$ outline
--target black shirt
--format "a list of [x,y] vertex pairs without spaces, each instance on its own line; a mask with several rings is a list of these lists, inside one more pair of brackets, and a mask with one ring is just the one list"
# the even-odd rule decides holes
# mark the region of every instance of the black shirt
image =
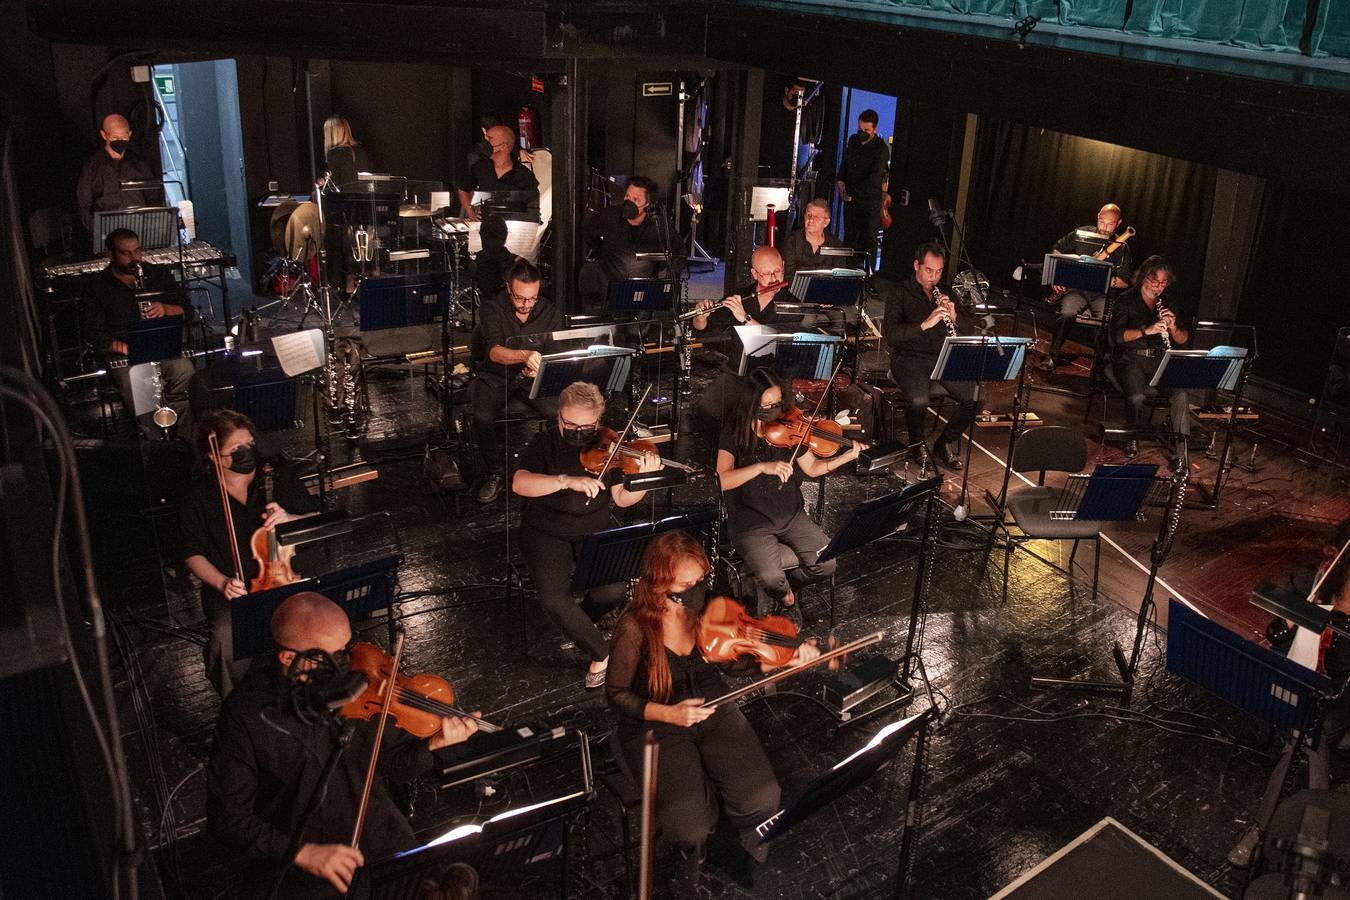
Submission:
[[[1153,325],[1159,318],[1157,310],[1149,308],[1142,298],[1139,286],[1134,285],[1122,293],[1113,303],[1110,335],[1113,346],[1119,349],[1140,349],[1163,350],[1166,346],[1162,336],[1157,334],[1146,334],[1134,341],[1128,342],[1124,341],[1124,332],[1128,329],[1144,329]],[[1177,316],[1177,328],[1185,328],[1179,316]],[[1166,306],[1166,293],[1159,301]],[[1173,347],[1177,346],[1174,340]]]
[[[784,279],[790,282],[798,270],[832,270],[842,258],[822,256],[819,252],[813,249],[803,230],[795,230],[782,241],[779,249],[783,260],[784,272]],[[822,248],[843,246],[842,242],[825,232]]]
[[[248,858],[281,862],[304,810],[311,800],[341,725],[331,717],[309,724],[295,714],[287,698],[291,684],[274,654],[258,661],[224,701],[207,770],[207,825],[211,836]],[[392,726],[386,728],[379,763],[380,773],[371,794],[360,848],[368,864],[417,845],[413,831],[389,794],[387,781],[403,782],[434,769],[437,758],[424,742]],[[372,720],[356,722],[352,739],[339,758],[323,799],[305,826],[303,843],[350,843],[378,723]],[[311,877],[296,870],[293,884],[317,885]]]
[[138,207],[162,202],[163,192],[161,187],[133,190],[122,190],[122,181],[154,181],[158,177],[148,164],[128,152],[119,160],[112,159],[101,146],[83,165],[76,187],[77,212],[84,227],[92,231],[94,212]]
[[[83,309],[82,327],[99,353],[108,354],[112,340],[125,341],[129,325],[142,319],[135,289],[126,285],[116,277],[110,264],[89,281],[88,294]],[[147,291],[177,290],[179,286],[169,268],[152,264],[143,264],[143,282]],[[191,309],[180,297],[177,302],[183,304],[185,318],[191,318]]]
[[[1080,236],[1080,232],[1095,233],[1095,226],[1086,226],[1072,231],[1060,238],[1054,245],[1054,250],[1063,254],[1092,256],[1107,246],[1111,241],[1111,237],[1102,237],[1095,240]],[[1132,262],[1129,244],[1122,244],[1105,258],[1114,266],[1113,276],[1128,281],[1132,278]]]
[[491,192],[524,192],[524,195],[510,198],[504,205],[512,209],[532,211],[538,213],[540,204],[538,183],[535,175],[518,160],[512,159],[512,168],[499,178],[491,157],[481,158],[469,168],[467,179],[460,185],[460,189],[471,194],[476,191]]
[[[654,212],[649,211],[640,223],[634,227],[624,216],[622,204],[615,204],[600,210],[587,217],[583,225],[583,240],[588,247],[599,244],[599,265],[606,279],[613,280],[628,278],[654,277],[663,267],[660,259],[636,259],[636,253],[662,253],[664,249]],[[672,245],[677,270],[681,267],[681,248]]]
[[858,204],[880,206],[882,184],[886,181],[889,153],[886,141],[877,134],[865,143],[855,132],[848,139],[838,171],[837,180],[844,182],[847,192]]
[[359,181],[358,172],[369,171],[368,157],[363,147],[355,145],[353,146],[337,146],[328,151],[325,158],[331,184],[337,187]]
[[[180,528],[184,559],[198,555],[203,556],[222,573],[233,576],[234,566],[217,483],[213,473],[196,479],[180,511]],[[250,486],[246,504],[240,504],[234,497],[230,498],[231,515],[237,540],[245,584],[260,573],[250,549],[251,536],[261,524],[266,504],[264,478],[260,465]],[[282,469],[273,475],[273,500],[287,512],[302,515],[318,511],[318,501],[304,487],[292,469]],[[203,583],[201,591],[203,603],[224,602],[223,595],[213,586]]]
[[[777,302],[796,302],[796,299],[787,288],[782,288],[765,301],[752,286],[749,292],[741,294],[743,308],[747,315],[759,324],[771,324],[778,321]],[[735,319],[731,310],[726,307],[720,307],[709,313],[703,333],[710,335],[717,334],[738,325],[743,324]]]
[[[574,540],[608,527],[613,506],[612,495],[608,487],[620,481],[622,473],[613,468],[604,479],[607,488],[588,504],[585,493],[565,489],[537,498],[525,498],[522,525],[563,539]],[[579,449],[564,440],[555,424],[551,424],[543,431],[535,434],[517,459],[517,468],[534,474],[594,477],[581,466]]]
[[[892,282],[882,281],[886,294],[884,317],[882,328],[884,340],[892,354],[936,359],[949,332],[945,324],[939,323],[925,331],[920,325],[934,311],[934,304],[915,278],[911,277],[897,285]],[[957,332],[961,333],[959,315]]]
[[[776,475],[760,474],[734,490],[723,492],[728,512],[728,527],[733,530],[759,528],[780,529],[805,507],[801,487],[803,474],[799,466],[794,462],[791,476],[785,484]],[[724,424],[719,439],[719,448],[733,455],[735,468],[743,468],[759,462],[788,461],[793,457],[793,449],[774,447],[757,436],[748,448],[739,448],[729,422]]]
[[508,292],[504,288],[481,308],[478,328],[481,345],[481,360],[475,360],[477,372],[502,378],[514,378],[523,371],[523,364],[505,365],[491,361],[489,354],[492,345],[514,350],[525,349],[517,338],[523,335],[546,334],[563,329],[561,310],[548,298],[540,296],[526,321],[522,323],[516,315]]

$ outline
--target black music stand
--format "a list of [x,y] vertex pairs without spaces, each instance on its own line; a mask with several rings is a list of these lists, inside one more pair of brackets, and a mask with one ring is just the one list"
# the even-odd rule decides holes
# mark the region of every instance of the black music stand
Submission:
[[801,270],[795,273],[789,292],[802,303],[827,308],[838,308],[857,307],[861,299],[866,277],[864,271],[851,269],[834,269],[830,270]]
[[442,271],[407,275],[380,276],[362,279],[358,284],[356,297],[360,331],[368,332],[408,327],[440,326],[439,357],[444,381],[441,392],[442,431],[446,436],[453,433],[453,392],[451,388],[451,373],[455,365],[449,310],[454,288],[454,274]]
[[758,363],[770,363],[780,378],[791,379],[826,380],[832,373],[838,346],[843,340],[837,336],[794,330],[779,331],[770,326],[735,326],[742,348],[736,374],[744,375]]
[[[177,208],[168,206],[146,206],[114,210],[94,210],[91,233],[94,255],[104,253],[107,234],[119,228],[125,228],[136,232],[143,250],[153,250],[171,247],[180,243],[179,216]],[[156,182],[155,186],[162,192],[162,185]]]
[[[1148,624],[1154,609],[1153,595],[1159,571],[1169,551],[1180,517],[1180,502],[1184,495],[1181,475],[1166,479],[1156,477],[1157,466],[1150,464],[1098,465],[1090,475],[1070,475],[1060,496],[1059,509],[1051,512],[1052,518],[1101,522],[1135,522],[1146,505],[1165,504],[1165,511],[1152,547],[1151,562],[1144,595],[1137,614],[1135,635],[1131,655],[1127,659],[1120,641],[1113,643],[1112,652],[1122,680],[1113,682],[1033,676],[1031,681],[1034,686],[1075,688],[1121,694],[1121,706],[1128,706]],[[1189,468],[1188,454],[1183,453],[1181,472]]]
[[394,555],[383,557],[361,565],[350,567],[269,590],[245,595],[232,600],[230,609],[234,660],[251,659],[269,652],[274,647],[271,632],[271,618],[276,609],[284,600],[298,593],[312,591],[320,593],[341,607],[352,621],[360,621],[381,610],[386,611],[392,642],[394,621],[393,607],[397,588],[397,573],[403,557]]
[[1108,261],[1095,259],[1089,256],[1070,256],[1050,253],[1044,255],[1042,271],[1042,284],[1046,286],[1056,286],[1087,293],[1106,294],[1110,287],[1114,265]]
[[912,888],[911,875],[919,818],[917,814],[927,767],[929,727],[938,718],[937,707],[931,706],[921,713],[887,724],[863,747],[848,756],[811,782],[795,800],[756,828],[763,844],[782,838],[785,833],[877,775],[914,739],[915,753],[906,794],[904,815],[897,817],[904,823],[901,837],[894,894],[898,898],[910,897]]
[[583,349],[543,355],[529,394],[530,399],[555,398],[569,385],[578,382],[587,382],[597,385],[604,394],[612,394],[623,389],[629,376],[636,351],[631,348],[602,345],[596,345]]
[[297,380],[289,377],[281,369],[266,369],[252,372],[245,370],[238,371],[233,385],[223,386],[219,391],[232,391],[232,400],[225,406],[250,417],[259,432],[266,432],[294,428],[297,422],[298,393]]
[[607,294],[607,308],[612,317],[646,317],[656,313],[669,313],[673,308],[678,282],[669,279],[653,278],[629,278],[609,282]]
[[127,364],[133,366],[150,362],[159,362],[182,355],[184,318],[180,316],[166,316],[155,319],[144,319],[131,322],[127,327],[126,342],[128,348]]
[[706,550],[711,551],[716,543],[718,513],[713,509],[672,516],[652,522],[604,530],[587,535],[584,539],[574,571],[571,588],[573,594],[582,595],[597,587],[617,583],[627,583],[639,577],[642,557],[649,542],[660,534],[678,530],[684,530],[702,539]]
[[[1235,392],[1245,375],[1247,350],[1243,348],[1225,346],[1206,350],[1167,350],[1150,383],[1155,390],[1218,391]],[[1196,488],[1205,497],[1199,505],[1205,508],[1216,508],[1222,485],[1223,465],[1222,459],[1213,489]],[[1174,431],[1179,430],[1181,423],[1170,423]]]

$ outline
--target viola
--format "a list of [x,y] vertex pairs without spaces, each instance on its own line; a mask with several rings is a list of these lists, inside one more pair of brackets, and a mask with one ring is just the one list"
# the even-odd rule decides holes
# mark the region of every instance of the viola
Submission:
[[844,436],[842,425],[830,418],[809,416],[799,408],[793,408],[777,420],[767,423],[762,427],[761,436],[772,446],[783,448],[795,448],[800,445],[819,458],[828,458],[836,454],[842,448],[852,446],[852,439]]
[[680,469],[686,471],[693,471],[690,467],[672,460],[660,459],[658,447],[650,441],[634,439],[619,442],[615,451],[615,443],[619,441],[620,435],[611,429],[601,427],[597,432],[594,445],[580,452],[580,463],[586,471],[599,478],[612,469],[618,469],[626,475],[636,474],[640,469],[641,456],[646,453],[657,455],[662,466]]
[[442,717],[453,716],[474,719],[480,731],[491,733],[500,731],[501,727],[464,712],[455,706],[455,692],[449,681],[434,674],[405,675],[394,671],[393,658],[374,644],[360,642],[353,645],[351,651],[351,669],[366,676],[368,684],[362,693],[341,708],[345,718],[368,720],[381,714],[392,684],[393,694],[388,713],[399,728],[420,738],[428,738],[440,731]]
[[[250,592],[256,592],[294,583],[302,579],[292,568],[291,564],[295,551],[294,547],[280,545],[274,529],[260,527],[254,531],[250,541],[252,553],[259,566],[259,575],[250,581]],[[266,503],[270,505],[273,501],[273,469],[271,464],[264,464],[263,471]]]
[[743,656],[751,656],[772,667],[785,666],[791,661],[800,643],[797,627],[790,619],[782,616],[751,617],[741,604],[725,596],[710,598],[703,610],[697,626],[697,640],[700,651],[707,661],[717,663],[731,662]]

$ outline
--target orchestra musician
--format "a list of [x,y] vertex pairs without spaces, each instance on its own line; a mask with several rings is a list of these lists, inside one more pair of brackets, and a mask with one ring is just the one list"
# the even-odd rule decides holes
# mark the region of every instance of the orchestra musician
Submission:
[[474,379],[469,388],[475,434],[485,475],[476,495],[478,501],[485,504],[493,502],[501,492],[506,469],[499,439],[497,422],[513,403],[541,416],[548,417],[554,414],[554,402],[548,398],[529,399],[530,379],[537,373],[542,354],[536,349],[525,348],[515,349],[524,335],[547,335],[562,328],[562,312],[550,299],[541,295],[542,280],[539,269],[525,259],[517,259],[506,274],[505,287],[480,307],[478,324],[473,340]]
[[[696,625],[705,600],[709,561],[701,544],[683,532],[667,532],[654,538],[645,551],[633,599],[617,623],[610,646],[612,659],[605,682],[607,700],[619,716],[618,739],[631,771],[640,773],[644,733],[651,728],[659,745],[659,776],[656,780],[655,817],[664,840],[684,851],[695,869],[701,860],[704,841],[717,822],[719,802],[746,849],[758,863],[767,859],[768,847],[760,843],[756,827],[778,811],[781,789],[761,743],[738,705],[729,702],[708,710],[701,705],[728,692],[719,667],[704,660],[696,644]],[[788,665],[804,663],[820,655],[813,642],[801,644]],[[754,663],[746,656],[726,669],[738,672],[750,670]]]
[[340,187],[357,181],[359,172],[370,171],[370,163],[365,148],[355,140],[350,124],[346,118],[334,115],[328,118],[323,125],[325,160],[331,183],[335,186]]
[[[320,594],[306,591],[289,597],[274,612],[271,625],[276,651],[253,668],[223,704],[207,769],[207,824],[210,835],[253,863],[248,879],[257,896],[312,897],[346,894],[358,867],[417,846],[410,824],[391,798],[388,785],[434,771],[445,748],[464,743],[477,729],[475,720],[465,717],[443,717],[440,730],[424,742],[390,725],[385,729],[376,778],[370,795],[359,849],[350,846],[378,724],[377,719],[342,721],[331,715],[304,716],[295,703],[296,685],[319,671],[339,678],[350,673],[351,626],[343,609]],[[334,752],[339,754],[325,783],[323,773]],[[351,733],[342,747],[338,743],[348,727]],[[321,667],[325,659],[332,661],[332,670]]]
[[[597,478],[581,465],[580,453],[595,444],[605,406],[603,395],[593,383],[577,382],[566,387],[559,395],[556,426],[535,434],[519,456],[512,480],[512,491],[525,499],[519,536],[526,567],[543,611],[576,646],[592,660],[583,683],[588,690],[602,686],[609,653],[606,643],[592,620],[623,599],[626,585],[614,584],[591,590],[582,607],[570,590],[580,542],[586,535],[608,528],[611,508],[627,508],[641,501],[647,492],[630,492],[622,485],[622,473],[615,468]],[[639,471],[656,471],[662,465],[657,454],[642,453]]]
[[[126,409],[135,416],[130,369],[127,364],[127,331],[132,322],[176,316],[191,319],[194,311],[191,305],[167,303],[160,300],[141,302],[137,291],[169,291],[179,294],[180,288],[169,267],[143,263],[139,236],[132,229],[120,228],[110,232],[103,241],[110,262],[91,282],[82,311],[82,327],[89,337],[123,399]],[[180,356],[160,361],[159,366],[165,400],[179,413],[178,426],[181,434],[190,434],[190,411],[185,399],[194,370],[191,360]],[[136,418],[142,436],[154,438],[160,430],[154,425],[152,410]]]
[[[1144,404],[1147,397],[1157,393],[1149,384],[1167,348],[1179,348],[1190,340],[1190,332],[1180,321],[1174,311],[1165,305],[1165,293],[1175,282],[1173,268],[1162,256],[1152,255],[1140,265],[1133,285],[1116,299],[1113,309],[1110,333],[1113,348],[1112,369],[1118,385],[1126,399],[1126,423],[1129,428],[1140,428],[1145,421]],[[1190,432],[1189,399],[1186,390],[1172,389],[1169,398],[1170,427],[1178,436],[1169,451],[1168,464],[1174,471],[1182,458],[1183,441]],[[1137,439],[1131,438],[1125,444],[1125,455],[1133,457],[1138,451]]]
[[[583,242],[589,250],[598,247],[598,257],[583,264],[578,276],[578,290],[582,296],[592,301],[605,300],[610,282],[616,280],[653,277],[664,267],[660,260],[636,258],[639,253],[661,253],[669,249],[676,255],[675,264],[677,269],[681,266],[679,246],[666,247],[661,225],[666,225],[665,235],[673,234],[667,224],[658,221],[659,212],[655,208],[656,184],[644,176],[635,175],[628,179],[622,203],[593,212],[583,223]],[[677,277],[677,271],[668,273],[666,277]]]
[[[933,383],[930,377],[947,335],[962,330],[955,305],[939,288],[945,265],[943,249],[934,243],[925,243],[916,248],[913,265],[914,275],[892,290],[886,300],[883,327],[883,338],[891,353],[890,375],[904,395],[906,425],[910,443],[921,458],[927,407],[930,401]],[[933,444],[933,458],[951,470],[960,470],[959,440],[976,414],[974,386],[971,382],[942,381],[941,386],[957,405],[948,415],[948,422]]]
[[865,267],[870,271],[875,261],[884,195],[888,188],[889,149],[884,139],[877,135],[878,114],[868,108],[859,115],[857,132],[849,137],[842,155],[837,175],[838,194],[845,204],[844,221],[845,243],[865,256]]
[[[252,534],[260,527],[271,529],[279,524],[317,514],[318,504],[291,469],[280,469],[273,478],[273,503],[266,502],[264,480],[258,477],[259,462],[254,424],[246,415],[230,410],[219,410],[204,417],[198,426],[195,449],[203,471],[193,484],[180,512],[180,532],[185,565],[199,579],[202,608],[210,632],[204,653],[207,678],[222,697],[229,694],[248,669],[248,661],[233,659],[230,602],[248,593],[250,581],[259,575],[260,566],[250,551]],[[214,469],[217,458],[224,468],[224,479],[242,572],[235,572],[233,550]],[[213,434],[220,453],[212,452],[210,439]]]
[[[1056,242],[1052,250],[1055,255],[1090,256],[1106,249],[1120,228],[1122,217],[1120,207],[1113,203],[1106,203],[1098,212],[1095,224],[1071,231]],[[1068,327],[1084,310],[1090,310],[1093,317],[1103,319],[1107,295],[1054,286],[1054,294],[1060,300],[1059,319],[1043,369],[1054,371],[1058,355],[1064,342]],[[1111,289],[1120,290],[1128,288],[1132,271],[1130,249],[1128,243],[1121,243],[1104,258],[1114,266],[1111,282]],[[1096,235],[1091,240],[1084,235]]]
[[485,135],[491,150],[491,155],[480,159],[469,168],[467,178],[457,189],[464,218],[477,221],[479,214],[473,205],[473,192],[515,192],[508,205],[522,211],[531,210],[537,216],[539,209],[539,191],[538,182],[533,172],[523,164],[518,155],[516,133],[507,125],[495,125],[487,128]]
[[103,119],[99,135],[102,145],[88,157],[82,167],[76,186],[76,201],[78,218],[86,230],[93,231],[93,212],[123,209],[143,206],[162,197],[162,188],[136,189],[123,189],[122,182],[133,181],[156,181],[158,177],[150,165],[137,156],[131,146],[132,128],[127,119],[120,114],[109,114]]
[[835,561],[817,562],[820,553],[828,543],[828,537],[807,513],[800,487],[803,475],[814,478],[831,473],[857,458],[864,446],[854,440],[848,448],[828,458],[819,458],[808,449],[771,446],[763,437],[764,428],[795,408],[791,394],[770,369],[751,370],[720,434],[716,465],[727,509],[727,531],[731,542],[776,608],[790,609],[795,606],[796,590],[812,582],[830,577],[836,569]]
[[778,246],[782,257],[783,279],[790,283],[798,270],[826,270],[834,268],[832,258],[820,255],[820,249],[842,247],[843,243],[831,235],[827,230],[830,223],[829,205],[827,201],[819,198],[812,200],[806,205],[802,229],[790,233]]

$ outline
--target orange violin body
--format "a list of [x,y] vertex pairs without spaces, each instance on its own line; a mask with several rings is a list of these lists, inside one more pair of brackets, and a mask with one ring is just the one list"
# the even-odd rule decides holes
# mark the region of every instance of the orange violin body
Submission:
[[819,458],[828,458],[837,453],[841,447],[852,446],[852,440],[843,436],[843,426],[831,419],[822,417],[817,418],[806,415],[800,408],[794,408],[777,420],[766,424],[762,430],[762,436],[772,446],[783,448],[795,448],[799,444]]
[[636,474],[640,469],[640,461],[643,453],[659,454],[657,446],[649,441],[631,439],[622,443],[611,459],[609,457],[614,444],[618,440],[619,434],[611,429],[601,427],[597,432],[595,446],[580,452],[580,464],[589,472],[598,477],[611,469],[619,469],[625,474]]
[[380,715],[385,697],[392,686],[396,694],[390,708],[390,717],[399,728],[421,738],[430,737],[441,729],[442,718],[453,710],[455,698],[453,687],[445,678],[431,674],[403,675],[392,671],[393,658],[374,644],[362,642],[353,645],[350,652],[352,670],[367,676],[367,686],[359,696],[342,707],[342,715],[347,718],[368,720]]
[[[294,547],[280,545],[274,530],[258,527],[250,538],[251,551],[259,567],[259,575],[250,581],[250,592],[262,591],[294,583],[301,580],[301,576],[294,571],[291,564],[295,551]],[[272,468],[270,464],[263,467],[266,503],[272,503]]]
[[799,644],[797,628],[790,619],[780,616],[768,616],[757,619],[749,615],[741,604],[726,596],[718,596],[710,599],[703,610],[698,623],[697,640],[702,655],[709,662],[731,662],[743,656],[752,656],[771,667],[779,667],[789,664]]

